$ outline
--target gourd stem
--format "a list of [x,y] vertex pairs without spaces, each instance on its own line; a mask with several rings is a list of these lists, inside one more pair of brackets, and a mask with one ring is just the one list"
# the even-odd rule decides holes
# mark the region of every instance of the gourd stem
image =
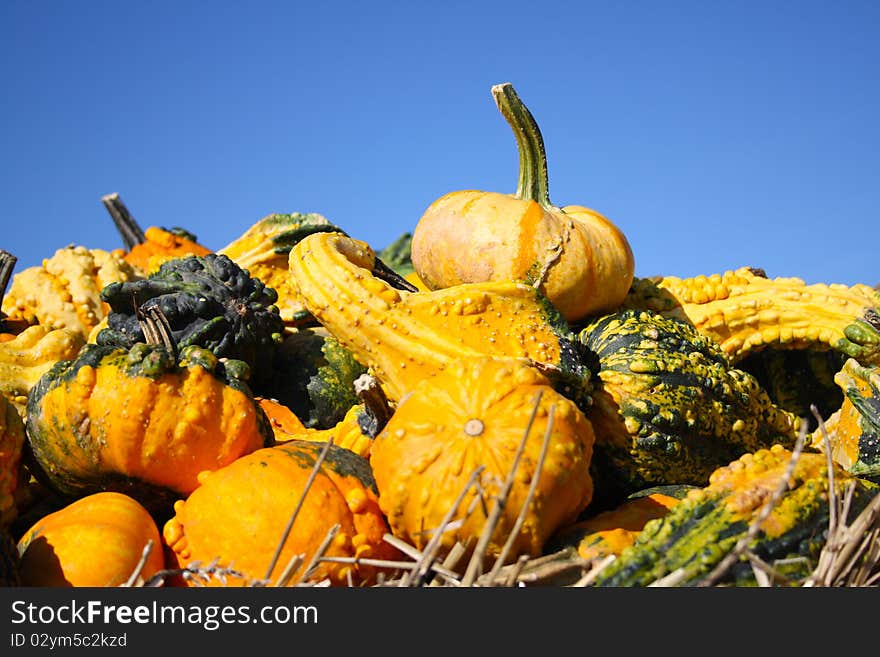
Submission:
[[102,202],[113,220],[126,246],[129,251],[136,246],[145,242],[146,238],[144,232],[132,216],[123,202],[117,193],[112,193],[102,197]]
[[529,110],[522,102],[510,82],[492,86],[492,94],[497,106],[513,130],[517,143],[519,155],[519,180],[515,197],[524,200],[533,200],[546,209],[554,208],[550,201],[547,162],[543,138],[537,123]]
[[17,262],[17,257],[7,251],[0,249],[0,298],[5,296],[9,281],[11,279],[12,273]]
[[176,360],[178,356],[177,345],[173,337],[169,321],[160,307],[154,305],[146,308],[135,306],[135,312],[140,326],[144,334],[146,342],[153,345],[163,344],[171,356]]

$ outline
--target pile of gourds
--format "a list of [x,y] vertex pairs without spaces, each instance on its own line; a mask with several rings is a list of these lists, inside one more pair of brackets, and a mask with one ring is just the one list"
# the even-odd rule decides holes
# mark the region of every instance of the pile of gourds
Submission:
[[[406,564],[417,560],[423,581],[464,563],[460,584],[558,551],[574,554],[583,570],[605,560],[588,582],[595,586],[642,586],[676,572],[678,583],[699,584],[741,540],[765,563],[799,564],[780,571],[779,582],[796,583],[810,574],[827,540],[837,500],[845,496],[850,517],[876,505],[880,462],[880,293],[868,285],[807,284],[751,268],[692,278],[636,278],[633,252],[621,229],[599,213],[582,206],[555,207],[549,199],[546,154],[538,125],[509,83],[491,89],[497,106],[514,131],[519,151],[519,183],[515,194],[459,190],[436,199],[409,232],[380,252],[318,214],[274,214],[259,220],[226,247],[213,251],[184,229],[140,228],[115,193],[102,198],[126,244],[114,252],[72,245],[12,277],[15,255],[0,251],[3,296],[0,356],[0,583],[49,586],[190,585],[376,585],[415,573]],[[712,579],[734,585],[756,584],[754,569],[743,555]]]

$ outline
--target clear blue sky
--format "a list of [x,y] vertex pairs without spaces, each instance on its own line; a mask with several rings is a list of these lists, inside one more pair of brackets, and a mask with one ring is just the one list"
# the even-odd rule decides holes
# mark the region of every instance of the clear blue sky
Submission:
[[490,98],[491,85],[510,81],[541,126],[548,155],[551,199],[558,205],[582,204],[605,214],[624,230],[633,247],[638,276],[710,274],[745,265],[763,267],[770,276],[798,276],[810,282],[880,283],[880,2],[688,2],[518,2],[332,2],[142,2],[2,0],[0,4],[0,211],[3,217],[2,247],[20,257],[16,271],[36,264],[67,243],[107,249],[123,246],[99,198],[117,191],[141,225],[184,226],[211,248],[220,249],[269,212],[317,212],[379,249],[413,227],[430,202],[448,192],[464,188],[513,193],[517,180],[517,153],[512,133]]

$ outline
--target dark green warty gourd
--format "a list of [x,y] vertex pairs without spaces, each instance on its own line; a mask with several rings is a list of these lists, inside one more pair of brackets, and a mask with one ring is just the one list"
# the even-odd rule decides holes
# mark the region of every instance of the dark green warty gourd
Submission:
[[138,314],[154,306],[161,309],[168,321],[173,339],[180,349],[193,344],[209,349],[217,356],[245,361],[251,368],[251,385],[257,388],[270,374],[274,358],[282,338],[284,324],[275,305],[278,293],[224,255],[209,254],[204,256],[188,256],[168,261],[144,280],[109,284],[101,292],[101,298],[109,304],[108,327],[99,333],[96,340],[99,344],[131,348],[134,344],[146,341]]

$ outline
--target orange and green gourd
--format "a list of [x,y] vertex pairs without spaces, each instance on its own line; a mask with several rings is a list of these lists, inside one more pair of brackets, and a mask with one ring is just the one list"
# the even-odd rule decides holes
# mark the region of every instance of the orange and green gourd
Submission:
[[[204,582],[192,580],[191,585],[224,586],[243,586],[262,581],[272,585],[295,584],[302,578],[311,582],[327,581],[334,586],[361,586],[373,583],[380,572],[395,572],[370,560],[386,561],[401,560],[400,552],[382,538],[390,531],[378,504],[375,482],[367,459],[335,445],[318,442],[293,440],[253,452],[220,469],[199,476],[200,485],[191,495],[175,504],[175,514],[163,527],[163,538],[171,553],[173,567],[186,567],[194,562],[216,563],[220,568],[233,568],[240,576],[227,575],[225,583],[214,576]],[[324,555],[328,560],[318,562],[314,571],[308,574],[305,569],[322,545],[329,538]],[[279,581],[287,565],[298,554],[304,559],[291,573],[288,582]],[[319,467],[315,470],[324,448],[328,449]],[[306,489],[314,470],[316,475]]]
[[427,208],[414,229],[411,246],[411,262],[421,281],[431,289],[440,289],[466,283],[511,280],[524,281],[540,289],[570,323],[594,314],[610,311],[620,305],[628,291],[634,275],[634,257],[626,236],[614,223],[594,210],[578,205],[559,207],[552,204],[549,198],[547,164],[543,139],[536,121],[509,83],[493,86],[492,94],[499,109],[513,130],[519,150],[519,183],[515,194],[469,190],[451,192],[436,200]]
[[[594,585],[601,587],[646,586],[675,571],[680,586],[698,585],[728,555],[771,501],[789,467],[793,452],[779,445],[747,454],[713,472],[706,486],[691,492],[662,517],[648,522],[630,547],[599,573]],[[829,474],[825,454],[804,451],[799,455],[786,488],[746,547],[791,582],[796,583],[811,573],[825,544],[829,525]],[[840,521],[851,522],[877,492],[878,488],[835,467],[833,471],[833,484],[837,499],[842,499],[850,485],[854,487],[848,516]],[[739,586],[756,585],[749,558],[744,555],[724,573],[718,583]]]
[[635,279],[632,288],[623,303],[626,308],[646,309],[691,322],[701,333],[716,340],[734,364],[754,352],[770,345],[790,349],[832,349],[865,365],[880,364],[880,292],[866,284],[850,285],[817,283],[808,285],[801,279],[793,277],[768,278],[762,270],[744,267],[734,271],[682,279],[674,276]]
[[74,361],[61,361],[50,369],[30,392],[27,408],[27,425],[30,448],[41,475],[51,488],[65,495],[76,496],[110,489],[130,494],[152,511],[167,507],[196,488],[198,473],[222,467],[246,454],[273,443],[273,430],[247,384],[248,368],[242,361],[220,359],[207,349],[195,346],[184,347],[177,356],[163,344],[139,343],[129,349],[88,343]]
[[599,317],[582,329],[578,336],[596,360],[590,369],[597,373],[589,415],[597,436],[593,469],[607,494],[613,490],[625,495],[652,486],[675,483],[679,484],[704,485],[712,471],[743,454],[776,443],[792,446],[797,438],[799,418],[773,404],[754,376],[731,366],[721,347],[686,322],[648,311],[626,310]]
[[188,255],[205,255],[213,251],[199,243],[197,237],[185,229],[178,227],[167,228],[155,226],[150,226],[144,231],[136,221],[117,193],[102,196],[102,202],[113,220],[126,246],[121,256],[145,277],[167,260]]
[[39,520],[25,532],[18,542],[18,550],[21,556],[20,569],[22,586],[59,587],[116,587],[125,585],[138,570],[142,555],[149,544],[149,550],[135,582],[145,582],[165,567],[165,562],[159,528],[147,509],[129,496],[115,492],[99,492],[81,498]]
[[855,359],[848,359],[834,377],[844,394],[842,405],[824,423],[824,432],[820,426],[812,434],[812,444],[815,448],[824,450],[826,445],[830,442],[832,459],[850,473],[860,477],[873,479],[880,476],[880,365],[861,366]]
[[[456,360],[436,376],[424,379],[403,399],[373,443],[370,460],[379,493],[379,503],[395,535],[421,549],[441,530],[440,548],[448,551],[457,541],[472,551],[486,526],[493,499],[499,496],[508,473],[516,467],[503,510],[486,547],[486,556],[496,560],[513,531],[508,557],[539,554],[545,542],[558,528],[572,522],[591,502],[594,484],[589,471],[595,437],[589,419],[574,403],[554,390],[549,379],[524,359],[482,357]],[[479,468],[480,491],[467,485]],[[538,468],[546,438],[547,449],[542,468]],[[521,525],[516,525],[523,509]]]
[[521,282],[510,281],[464,284],[428,292],[414,292],[398,289],[374,274],[375,254],[367,243],[336,233],[319,233],[308,236],[292,247],[289,264],[291,281],[303,304],[325,329],[379,380],[391,402],[395,403],[423,379],[441,371],[452,361],[483,356],[526,358],[557,374],[559,383],[575,398],[580,394],[579,387],[587,386],[589,375],[580,359],[580,346],[561,315],[536,288]]

